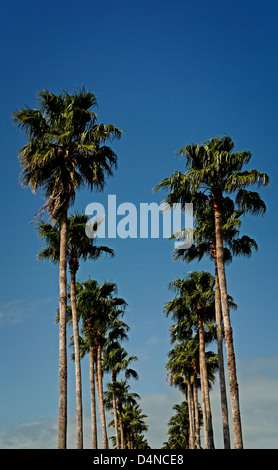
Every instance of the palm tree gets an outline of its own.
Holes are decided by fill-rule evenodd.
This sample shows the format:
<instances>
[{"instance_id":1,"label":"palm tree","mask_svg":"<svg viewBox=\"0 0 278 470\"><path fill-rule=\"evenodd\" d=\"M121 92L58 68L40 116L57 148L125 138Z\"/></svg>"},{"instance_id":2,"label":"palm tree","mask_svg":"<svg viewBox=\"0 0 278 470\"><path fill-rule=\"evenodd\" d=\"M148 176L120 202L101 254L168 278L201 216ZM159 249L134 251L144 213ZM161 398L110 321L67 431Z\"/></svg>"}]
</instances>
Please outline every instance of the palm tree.
<instances>
[{"instance_id":1,"label":"palm tree","mask_svg":"<svg viewBox=\"0 0 278 470\"><path fill-rule=\"evenodd\" d=\"M230 137L224 137L220 139L214 138L206 142L201 146L197 144L185 146L177 153L181 156L186 156L187 173L176 172L169 178L164 179L161 183L156 186L155 190L162 188L170 190L165 200L171 206L178 202L184 203L193 202L196 214L206 203L211 205L213 209L215 229L215 240L217 267L226 346L227 351L229 384L232 409L234 437L234 444L236 449L243 449L243 444L236 365L231 324L230 320L224 259L223 228L222 212L223 202L228 196L224 197L225 194L235 194L235 202L239 208L243 209L247 212L255 215L264 213L266 209L265 205L260 196L257 192L245 189L255 184L262 186L269 184L269 178L267 174L254 169L243 171L243 166L249 163L251 156L251 152L232 152L234 145Z\"/></svg>"},{"instance_id":2,"label":"palm tree","mask_svg":"<svg viewBox=\"0 0 278 470\"><path fill-rule=\"evenodd\" d=\"M211 206L206 206L196 217L193 235L194 244L186 250L176 249L174 257L175 260L180 259L188 263L194 260L200 261L206 254L214 261L215 279L215 314L219 369L219 376L221 403L223 429L224 449L230 449L230 436L228 414L228 409L226 389L223 352L221 306L219 281L218 277L216 256L215 235L214 224ZM224 200L222 207L224 254L224 260L226 264L232 261L232 256L237 256L241 255L248 256L258 248L255 240L245 235L239 238L239 231L241 224L240 217L244 214L244 210L234 210L234 204L229 200ZM231 306L231 298L229 302Z\"/></svg>"},{"instance_id":3,"label":"palm tree","mask_svg":"<svg viewBox=\"0 0 278 470\"><path fill-rule=\"evenodd\" d=\"M87 259L96 260L104 253L114 256L114 251L106 246L95 246L95 238L88 238L85 233L85 226L89 219L86 214L76 214L68 216L67 245L67 256L70 272L70 289L71 315L73 327L74 349L75 370L76 378L76 396L77 418L77 448L83 449L83 427L82 396L81 369L80 362L78 318L76 304L76 276L79 266L79 260L87 261ZM46 243L45 247L38 255L38 260L49 260L55 263L59 263L59 253L60 223L52 224L41 220L37 224L37 229L40 237L45 239Z\"/></svg>"},{"instance_id":4,"label":"palm tree","mask_svg":"<svg viewBox=\"0 0 278 470\"><path fill-rule=\"evenodd\" d=\"M131 377L138 379L139 377L137 372L133 369L129 367L130 363L138 359L136 356L127 357L127 351L121 347L118 341L112 341L109 345L109 342L106 347L103 351L103 371L111 371L112 375L112 382L113 402L114 420L115 426L116 448L119 449L120 447L120 442L118 428L117 408L116 401L117 375L122 371L124 372L126 380Z\"/></svg>"},{"instance_id":5,"label":"palm tree","mask_svg":"<svg viewBox=\"0 0 278 470\"><path fill-rule=\"evenodd\" d=\"M103 382L102 351L104 346L108 340L112 340L119 337L122 339L126 337L126 331L129 327L118 318L123 314L126 303L124 299L116 296L117 292L117 288L116 283L106 282L99 286L97 281L88 279L82 283L78 283L77 296L77 308L82 316L84 324L84 328L89 338L89 346L92 350L92 355L96 358L95 362L96 368L96 384L100 413L102 428L103 445L104 449L108 448L106 422L103 399Z\"/></svg>"},{"instance_id":6,"label":"palm tree","mask_svg":"<svg viewBox=\"0 0 278 470\"><path fill-rule=\"evenodd\" d=\"M60 222L59 278L59 310L60 314L59 331L59 405L58 428L58 448L66 448L67 444L67 351L66 328L67 290L67 277L66 273L67 263L67 215L69 206L73 204L77 190L87 186L92 190L103 190L107 175L112 175L117 163L117 155L104 143L109 139L120 138L121 132L112 125L97 124L97 117L93 109L97 104L95 94L83 90L70 94L64 91L58 96L43 89L38 95L40 109L32 109L28 107L15 111L13 115L14 121L27 134L28 142L19 152L20 163L23 168L20 177L22 184L26 187L30 187L34 193L40 188L46 198L46 202L40 212L48 211L53 220Z\"/></svg>"}]
</instances>

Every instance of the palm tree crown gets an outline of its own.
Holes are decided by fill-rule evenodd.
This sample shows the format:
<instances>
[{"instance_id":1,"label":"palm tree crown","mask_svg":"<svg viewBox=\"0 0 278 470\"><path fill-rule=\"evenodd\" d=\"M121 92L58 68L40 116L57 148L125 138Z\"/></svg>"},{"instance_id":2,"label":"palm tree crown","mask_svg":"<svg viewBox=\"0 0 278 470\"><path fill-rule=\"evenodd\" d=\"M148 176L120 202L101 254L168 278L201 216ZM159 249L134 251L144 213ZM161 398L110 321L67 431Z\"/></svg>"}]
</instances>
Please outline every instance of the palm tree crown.
<instances>
[{"instance_id":1,"label":"palm tree crown","mask_svg":"<svg viewBox=\"0 0 278 470\"><path fill-rule=\"evenodd\" d=\"M19 154L20 162L23 167L20 178L23 185L31 187L32 191L36 192L41 187L47 199L45 207L56 220L70 204L74 202L76 190L83 188L87 185L90 189L102 190L105 184L105 175L112 175L112 169L117 166L117 156L109 147L103 144L107 139L120 138L122 132L113 125L97 124L97 116L93 110L97 105L95 94L83 90L70 94L64 91L58 96L43 89L38 95L40 109L31 109L27 107L17 111L13 115L15 123L27 133L28 143L21 149Z\"/></svg>"},{"instance_id":2,"label":"palm tree crown","mask_svg":"<svg viewBox=\"0 0 278 470\"><path fill-rule=\"evenodd\" d=\"M194 209L196 211L202 208L208 199L212 202L217 199L222 201L224 192L229 194L236 193L236 202L239 208L254 214L264 213L266 209L265 204L262 200L257 192L249 191L246 188L252 185L265 186L269 184L269 178L267 174L254 169L243 171L243 166L249 163L251 156L251 152L232 152L234 144L230 137L224 137L220 139L214 138L207 141L202 145L197 144L187 145L182 148L178 153L179 156L186 156L186 173L176 172L170 177L165 179L155 187L155 191L161 188L168 189L169 193L164 200L171 205L178 202L184 204L190 201L197 203Z\"/></svg>"},{"instance_id":3,"label":"palm tree crown","mask_svg":"<svg viewBox=\"0 0 278 470\"><path fill-rule=\"evenodd\" d=\"M85 226L89 219L88 215L76 213L68 216L67 243L67 255L70 269L78 270L79 264L79 260L86 261L87 259L96 260L103 254L109 254L110 256L114 256L114 251L106 246L97 246L95 243L95 238L87 238L85 231ZM59 254L60 248L59 244L60 238L60 226L59 221L53 224L40 220L36 225L39 236L45 240L45 246L38 255L38 260L50 260L56 265L59 261Z\"/></svg>"}]
</instances>

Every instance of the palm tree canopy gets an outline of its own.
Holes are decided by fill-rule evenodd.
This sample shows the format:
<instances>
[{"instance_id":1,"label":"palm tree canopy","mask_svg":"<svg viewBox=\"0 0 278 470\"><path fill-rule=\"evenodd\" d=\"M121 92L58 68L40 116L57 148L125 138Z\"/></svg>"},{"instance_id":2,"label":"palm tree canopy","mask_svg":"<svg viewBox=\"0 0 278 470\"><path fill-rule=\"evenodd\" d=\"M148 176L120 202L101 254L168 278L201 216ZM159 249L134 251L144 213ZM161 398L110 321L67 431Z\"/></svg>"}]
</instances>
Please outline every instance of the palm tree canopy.
<instances>
[{"instance_id":1,"label":"palm tree canopy","mask_svg":"<svg viewBox=\"0 0 278 470\"><path fill-rule=\"evenodd\" d=\"M122 347L118 341L111 341L106 347L103 351L103 370L107 371L111 371L117 376L121 371L124 372L125 377L128 378L132 377L137 380L139 377L137 372L129 366L131 362L138 360L137 356L132 356L128 357L127 351Z\"/></svg>"},{"instance_id":2,"label":"palm tree canopy","mask_svg":"<svg viewBox=\"0 0 278 470\"><path fill-rule=\"evenodd\" d=\"M197 310L201 309L205 312L210 312L212 307L214 306L214 278L210 273L202 271L199 272L195 271L188 275L186 279L178 279L173 281L169 284L169 288L175 291L178 295L176 302L170 303L167 304L164 310L167 316L171 311L174 316L179 311L174 308L179 307L183 304L185 308L185 314L195 314Z\"/></svg>"},{"instance_id":3,"label":"palm tree canopy","mask_svg":"<svg viewBox=\"0 0 278 470\"><path fill-rule=\"evenodd\" d=\"M214 339L216 334L214 322L215 318L215 292L214 288L215 278L209 272L199 271L201 272L193 271L184 279L180 278L170 283L169 288L175 292L176 296L164 305L164 314L168 317L170 316L175 322L170 331L172 344L177 340L185 341L191 338L193 331L197 329L198 319L198 314L201 315L204 322L206 342L210 342ZM228 303L230 308L236 309L237 305L229 294Z\"/></svg>"},{"instance_id":4,"label":"palm tree canopy","mask_svg":"<svg viewBox=\"0 0 278 470\"><path fill-rule=\"evenodd\" d=\"M123 425L126 430L127 431L132 432L133 435L140 434L143 432L148 430L148 426L145 422L145 418L149 417L148 416L143 414L138 404L133 405L129 404L130 405L125 405L122 410L122 417Z\"/></svg>"},{"instance_id":5,"label":"palm tree canopy","mask_svg":"<svg viewBox=\"0 0 278 470\"><path fill-rule=\"evenodd\" d=\"M254 169L243 171L243 166L249 163L251 156L251 152L232 152L234 145L230 137L223 137L219 139L215 138L208 140L202 145L197 144L187 145L182 148L178 153L179 156L186 156L186 173L176 172L170 177L165 179L154 188L155 192L161 188L169 190L169 193L164 200L171 206L178 202L184 204L192 201L195 206L195 210L203 208L208 201L212 202L216 198L220 201L222 201L224 193L236 193L236 202L239 208L243 209L247 212L254 214L264 213L266 209L265 205L257 192L250 191L245 189L255 184L259 186L265 186L269 184L269 178L267 174Z\"/></svg>"},{"instance_id":6,"label":"palm tree canopy","mask_svg":"<svg viewBox=\"0 0 278 470\"><path fill-rule=\"evenodd\" d=\"M231 262L233 256L251 256L252 252L258 250L258 245L254 239L246 235L240 236L241 218L245 211L235 209L233 201L229 198L223 198L222 203L222 219L223 225L222 229L224 248L224 259L225 263ZM200 211L196 215L194 223L193 238L194 243L186 250L177 248L174 252L174 260L180 259L188 263L194 260L200 261L205 255L209 255L213 259L216 251L215 240L215 229L211 205L207 205Z\"/></svg>"},{"instance_id":7,"label":"palm tree canopy","mask_svg":"<svg viewBox=\"0 0 278 470\"><path fill-rule=\"evenodd\" d=\"M114 256L114 251L107 246L95 246L95 238L88 238L85 232L85 226L89 219L88 215L76 213L68 216L67 245L67 254L69 261L73 258L80 260L86 261L86 259L96 260L103 254L109 254L110 256ZM55 264L59 262L60 242L60 222L55 222L54 224L40 220L36 225L39 237L44 239L46 246L38 255L38 260L50 260Z\"/></svg>"},{"instance_id":8,"label":"palm tree canopy","mask_svg":"<svg viewBox=\"0 0 278 470\"><path fill-rule=\"evenodd\" d=\"M166 381L170 375L170 385L174 384L178 386L184 384L187 383L193 383L195 375L195 367L197 367L199 358L198 352L199 344L197 336L192 337L180 343L176 343L174 348L169 351L168 355L169 359L165 367L168 372L166 377Z\"/></svg>"},{"instance_id":9,"label":"palm tree canopy","mask_svg":"<svg viewBox=\"0 0 278 470\"><path fill-rule=\"evenodd\" d=\"M177 404L172 407L175 413L170 419L168 423L168 438L167 442L164 442L162 449L185 449L188 447L189 435L189 415L188 402L184 400L181 404ZM198 410L199 412L199 420L202 426L202 411L199 404Z\"/></svg>"},{"instance_id":10,"label":"palm tree canopy","mask_svg":"<svg viewBox=\"0 0 278 470\"><path fill-rule=\"evenodd\" d=\"M112 282L105 282L101 285L95 280L90 279L81 283L79 281L76 286L77 300L77 307L79 314L83 319L85 333L87 328L102 336L103 341L113 341L117 339L124 339L127 337L128 325L118 318L122 316L127 305L126 301L122 298L117 296L117 285Z\"/></svg>"},{"instance_id":11,"label":"palm tree canopy","mask_svg":"<svg viewBox=\"0 0 278 470\"><path fill-rule=\"evenodd\" d=\"M116 399L120 406L135 406L140 397L136 392L130 392L130 386L126 380L121 380L116 383L115 394L116 392ZM104 392L105 398L105 405L108 409L112 409L113 383L108 383L107 385L108 389Z\"/></svg>"},{"instance_id":12,"label":"palm tree canopy","mask_svg":"<svg viewBox=\"0 0 278 470\"><path fill-rule=\"evenodd\" d=\"M59 96L42 89L38 96L39 109L32 109L28 107L15 111L13 115L14 122L27 134L28 142L19 152L19 159L23 169L20 176L20 180L25 187L29 186L35 193L40 187L47 199L43 210L48 210L53 219L58 219L61 214L74 201L76 190L88 185L90 189L103 190L105 183L105 176L113 174L113 170L117 165L117 157L110 147L103 144L108 140L121 137L121 131L112 125L97 124L97 117L94 109L97 105L95 94L83 90L70 94L64 90Z\"/></svg>"}]
</instances>

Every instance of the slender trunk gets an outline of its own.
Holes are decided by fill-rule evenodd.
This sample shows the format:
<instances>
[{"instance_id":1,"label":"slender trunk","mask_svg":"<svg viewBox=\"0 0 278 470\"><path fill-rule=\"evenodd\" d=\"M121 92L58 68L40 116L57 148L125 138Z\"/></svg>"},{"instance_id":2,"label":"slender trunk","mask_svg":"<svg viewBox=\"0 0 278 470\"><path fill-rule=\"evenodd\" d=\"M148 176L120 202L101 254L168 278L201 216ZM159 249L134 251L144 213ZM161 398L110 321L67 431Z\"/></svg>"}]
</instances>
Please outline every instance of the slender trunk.
<instances>
[{"instance_id":1,"label":"slender trunk","mask_svg":"<svg viewBox=\"0 0 278 470\"><path fill-rule=\"evenodd\" d=\"M83 449L83 424L82 401L82 391L81 368L80 359L79 336L79 332L77 311L76 304L76 273L78 266L78 261L73 259L70 264L71 272L71 279L70 283L71 297L72 322L73 326L74 348L75 364L76 388L76 402L77 424L77 449Z\"/></svg>"},{"instance_id":2,"label":"slender trunk","mask_svg":"<svg viewBox=\"0 0 278 470\"><path fill-rule=\"evenodd\" d=\"M67 210L65 210L61 218L60 237L60 247L59 270L59 350L59 403L58 426L58 449L66 449L67 445L67 346L66 323L67 297L67 272L66 274L67 266Z\"/></svg>"},{"instance_id":3,"label":"slender trunk","mask_svg":"<svg viewBox=\"0 0 278 470\"><path fill-rule=\"evenodd\" d=\"M118 428L117 408L116 403L116 374L112 369L112 374L113 398L112 397L113 402L114 420L115 431L116 443L116 448L119 449L120 449L119 435Z\"/></svg>"},{"instance_id":4,"label":"slender trunk","mask_svg":"<svg viewBox=\"0 0 278 470\"><path fill-rule=\"evenodd\" d=\"M203 419L204 437L204 448L207 449L208 447L208 437L207 420L206 415L207 417L206 408L206 403L204 390L204 386L202 386L203 382L203 374L201 364L200 365L200 374L201 390L202 410Z\"/></svg>"},{"instance_id":5,"label":"slender trunk","mask_svg":"<svg viewBox=\"0 0 278 470\"><path fill-rule=\"evenodd\" d=\"M119 417L120 432L121 436L121 449L125 449L125 442L124 431L122 417L122 405L119 401L118 405Z\"/></svg>"},{"instance_id":6,"label":"slender trunk","mask_svg":"<svg viewBox=\"0 0 278 470\"><path fill-rule=\"evenodd\" d=\"M184 433L185 435L185 443L186 441L185 448L188 449L189 449L189 429L186 429Z\"/></svg>"},{"instance_id":7,"label":"slender trunk","mask_svg":"<svg viewBox=\"0 0 278 470\"><path fill-rule=\"evenodd\" d=\"M184 430L185 442L185 449L189 449L189 422L188 425Z\"/></svg>"},{"instance_id":8,"label":"slender trunk","mask_svg":"<svg viewBox=\"0 0 278 470\"><path fill-rule=\"evenodd\" d=\"M134 449L134 436L132 432L130 434L130 449Z\"/></svg>"},{"instance_id":9,"label":"slender trunk","mask_svg":"<svg viewBox=\"0 0 278 470\"><path fill-rule=\"evenodd\" d=\"M127 443L127 447L130 451L131 447L131 431L128 431L127 434L128 438L127 436L128 441Z\"/></svg>"},{"instance_id":10,"label":"slender trunk","mask_svg":"<svg viewBox=\"0 0 278 470\"><path fill-rule=\"evenodd\" d=\"M99 395L100 397L99 386L99 377L98 368L97 351L97 347L95 347L94 355L95 373L96 390L97 394L97 398L98 404L100 400ZM100 406L97 407L100 409Z\"/></svg>"},{"instance_id":11,"label":"slender trunk","mask_svg":"<svg viewBox=\"0 0 278 470\"><path fill-rule=\"evenodd\" d=\"M95 387L95 370L94 366L95 358L95 351L93 337L91 333L90 332L89 343L90 365L90 381L91 403L91 411L92 433L92 447L93 449L97 449L97 433L96 410Z\"/></svg>"},{"instance_id":12,"label":"slender trunk","mask_svg":"<svg viewBox=\"0 0 278 470\"><path fill-rule=\"evenodd\" d=\"M192 425L191 406L190 406L191 404L190 399L191 401L190 392L190 385L188 381L187 383L187 405L188 409L189 427L189 449L193 448L192 447Z\"/></svg>"},{"instance_id":13,"label":"slender trunk","mask_svg":"<svg viewBox=\"0 0 278 470\"><path fill-rule=\"evenodd\" d=\"M103 445L103 449L108 449L108 442L107 435L106 422L104 406L103 395L102 371L101 356L102 349L101 346L100 341L98 341L97 348L97 363L98 385L98 398L100 415L102 428Z\"/></svg>"},{"instance_id":14,"label":"slender trunk","mask_svg":"<svg viewBox=\"0 0 278 470\"><path fill-rule=\"evenodd\" d=\"M198 322L199 344L200 370L201 374L201 386L204 390L205 406L206 411L207 431L207 435L208 439L207 446L208 449L214 449L214 442L212 422L211 408L210 403L209 392L207 371L205 353L205 342L204 337L203 322L199 311L198 314Z\"/></svg>"},{"instance_id":15,"label":"slender trunk","mask_svg":"<svg viewBox=\"0 0 278 470\"><path fill-rule=\"evenodd\" d=\"M191 402L191 406L192 424L192 448L195 449L196 437L195 419L194 412L194 400L193 387L193 383L190 384Z\"/></svg>"},{"instance_id":16,"label":"slender trunk","mask_svg":"<svg viewBox=\"0 0 278 470\"><path fill-rule=\"evenodd\" d=\"M195 437L194 422L194 418L192 402L192 391L190 382L188 382L187 385L187 400L188 404L189 424L189 447L190 449L194 449L195 447Z\"/></svg>"},{"instance_id":17,"label":"slender trunk","mask_svg":"<svg viewBox=\"0 0 278 470\"><path fill-rule=\"evenodd\" d=\"M239 399L239 394L237 378L236 364L233 341L233 335L230 320L228 301L224 260L223 238L222 227L222 214L216 199L213 206L214 210L215 225L216 243L217 267L219 281L224 330L227 355L229 383L233 422L234 440L235 449L242 449L243 447L241 421Z\"/></svg>"},{"instance_id":18,"label":"slender trunk","mask_svg":"<svg viewBox=\"0 0 278 470\"><path fill-rule=\"evenodd\" d=\"M216 327L217 339L218 355L219 373L220 391L221 401L222 417L223 429L224 449L230 449L230 436L228 414L227 396L226 391L225 376L224 367L223 350L222 331L221 308L221 304L219 282L217 268L217 264L216 257L214 257L215 265L215 311Z\"/></svg>"},{"instance_id":19,"label":"slender trunk","mask_svg":"<svg viewBox=\"0 0 278 470\"><path fill-rule=\"evenodd\" d=\"M196 441L196 445L197 449L201 449L200 434L199 414L198 403L198 399L197 380L195 376L193 385L194 403L194 407L195 407L194 411L195 423Z\"/></svg>"}]
</instances>

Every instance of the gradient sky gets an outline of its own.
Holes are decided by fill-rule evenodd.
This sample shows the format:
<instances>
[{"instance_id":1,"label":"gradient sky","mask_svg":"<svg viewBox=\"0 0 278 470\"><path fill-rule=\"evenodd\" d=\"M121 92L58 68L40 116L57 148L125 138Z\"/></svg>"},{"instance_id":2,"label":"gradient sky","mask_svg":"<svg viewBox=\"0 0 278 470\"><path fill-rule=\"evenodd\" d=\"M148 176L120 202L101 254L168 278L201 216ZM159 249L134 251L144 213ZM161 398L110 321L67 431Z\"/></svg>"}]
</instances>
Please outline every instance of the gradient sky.
<instances>
[{"instance_id":1,"label":"gradient sky","mask_svg":"<svg viewBox=\"0 0 278 470\"><path fill-rule=\"evenodd\" d=\"M108 194L116 194L118 203L162 202L163 193L152 194L153 187L176 170L184 170L184 161L177 159L175 152L187 143L201 143L212 137L231 136L237 151L249 150L252 154L250 166L270 174L271 186L259 191L267 206L265 217L245 217L241 232L256 239L260 250L249 259L237 259L227 268L228 290L239 307L232 315L242 415L244 444L246 448L277 447L278 396L277 343L277 252L276 245L277 223L277 183L278 61L278 3L273 0L220 1L156 0L65 1L53 0L45 2L9 0L1 4L1 173L1 252L0 345L0 448L28 447L56 447L58 395L58 329L55 318L58 301L58 267L37 261L36 256L42 246L31 220L43 203L40 194L34 195L19 185L18 151L25 143L25 136L12 123L12 111L26 105L36 107L36 93L44 88L56 94L65 89L70 92L83 86L97 95L99 122L112 123L124 131L122 139L112 144L119 157L119 168L101 195L83 191L78 194L74 208L82 212L91 201L106 203ZM139 382L131 382L131 389L141 395L143 412L148 414L149 433L147 437L152 447L160 447L167 438L167 422L172 413L172 406L183 397L166 383L164 368L169 348L169 321L162 315L163 305L173 297L167 287L169 282L195 269L214 270L209 261L184 265L171 259L173 244L166 240L115 239L106 241L117 253L113 260L105 259L81 266L78 277L81 281L89 277L117 282L120 296L128 302L126 320L131 329L126 347L129 354L138 356ZM74 368L69 363L69 412L73 422L70 426L69 446L75 447L74 417L75 413ZM218 383L212 391L213 413L217 447L222 447ZM86 444L90 447L88 364L86 359L83 364L84 408L87 429Z\"/></svg>"}]
</instances>

